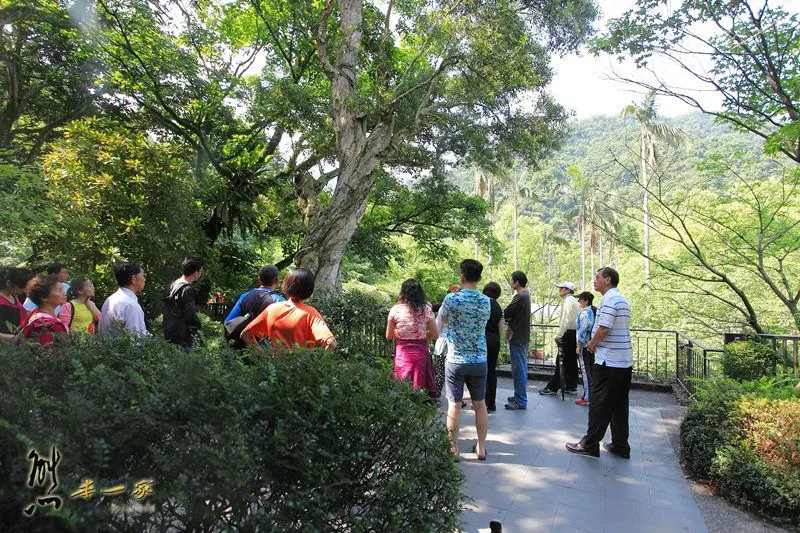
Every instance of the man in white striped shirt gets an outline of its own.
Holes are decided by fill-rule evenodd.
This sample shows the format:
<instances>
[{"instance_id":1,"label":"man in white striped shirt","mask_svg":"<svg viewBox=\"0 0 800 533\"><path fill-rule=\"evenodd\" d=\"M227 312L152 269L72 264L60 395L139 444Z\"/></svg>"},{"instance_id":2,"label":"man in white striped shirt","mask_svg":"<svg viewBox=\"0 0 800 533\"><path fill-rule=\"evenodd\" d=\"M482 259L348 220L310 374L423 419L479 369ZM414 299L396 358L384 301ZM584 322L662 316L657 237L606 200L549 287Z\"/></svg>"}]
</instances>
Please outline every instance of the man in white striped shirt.
<instances>
[{"instance_id":1,"label":"man in white striped shirt","mask_svg":"<svg viewBox=\"0 0 800 533\"><path fill-rule=\"evenodd\" d=\"M603 447L609 452L625 459L630 458L629 433L629 395L633 363L630 330L630 305L617 288L620 274L608 266L597 271L594 281L594 288L603 295L587 349L595 354L590 395L591 399L587 434L578 442L565 444L570 452L599 458L599 446L610 423L612 438L611 443L604 443Z\"/></svg>"}]
</instances>

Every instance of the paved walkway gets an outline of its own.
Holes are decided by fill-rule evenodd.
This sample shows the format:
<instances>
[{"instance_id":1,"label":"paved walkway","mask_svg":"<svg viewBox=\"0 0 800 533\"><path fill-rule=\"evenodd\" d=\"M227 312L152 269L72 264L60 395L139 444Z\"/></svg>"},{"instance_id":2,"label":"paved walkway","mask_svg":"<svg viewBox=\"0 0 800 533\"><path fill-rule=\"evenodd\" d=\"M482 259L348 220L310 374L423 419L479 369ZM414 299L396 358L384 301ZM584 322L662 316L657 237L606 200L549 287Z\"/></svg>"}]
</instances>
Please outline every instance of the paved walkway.
<instances>
[{"instance_id":1,"label":"paved walkway","mask_svg":"<svg viewBox=\"0 0 800 533\"><path fill-rule=\"evenodd\" d=\"M708 533L673 448L660 409L676 405L670 394L638 391L631 392L631 460L620 459L602 450L599 459L574 455L564 448L564 443L577 441L586 431L588 408L577 406L569 395L564 403L559 396L540 396L537 392L542 383L530 383L529 388L529 406L525 411L505 411L500 401L513 393L508 390L498 390L498 412L489 416L488 459L479 462L471 451L475 439L474 416L469 406L462 410L459 448L463 458L460 466L466 477L463 493L472 500L466 507L463 515L466 532L487 532L490 520L502 521L503 533L551 531L612 533L617 532L669 533L678 532ZM509 386L509 380L501 380L500 386Z\"/></svg>"}]
</instances>

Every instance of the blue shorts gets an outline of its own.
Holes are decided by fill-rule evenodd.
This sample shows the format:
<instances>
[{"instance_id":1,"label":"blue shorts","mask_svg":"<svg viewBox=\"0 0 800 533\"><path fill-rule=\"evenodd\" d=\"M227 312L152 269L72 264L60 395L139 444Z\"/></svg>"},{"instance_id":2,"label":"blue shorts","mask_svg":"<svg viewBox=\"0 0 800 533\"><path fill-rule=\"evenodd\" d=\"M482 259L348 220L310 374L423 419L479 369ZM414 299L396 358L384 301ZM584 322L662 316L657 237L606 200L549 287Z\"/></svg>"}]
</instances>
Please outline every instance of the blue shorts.
<instances>
[{"instance_id":1,"label":"blue shorts","mask_svg":"<svg viewBox=\"0 0 800 533\"><path fill-rule=\"evenodd\" d=\"M447 399L452 402L457 403L461 403L463 396L463 390L465 383L473 401L483 401L485 398L488 367L486 361L478 363L445 363L445 390Z\"/></svg>"}]
</instances>

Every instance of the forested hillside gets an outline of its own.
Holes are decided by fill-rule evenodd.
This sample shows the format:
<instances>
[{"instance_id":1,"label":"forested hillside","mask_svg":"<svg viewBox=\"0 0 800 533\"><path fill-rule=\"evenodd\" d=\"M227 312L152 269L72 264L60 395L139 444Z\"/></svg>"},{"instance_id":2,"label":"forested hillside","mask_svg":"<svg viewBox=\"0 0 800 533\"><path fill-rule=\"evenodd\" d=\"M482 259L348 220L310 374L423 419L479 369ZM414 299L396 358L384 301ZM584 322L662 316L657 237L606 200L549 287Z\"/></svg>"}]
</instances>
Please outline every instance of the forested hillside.
<instances>
[{"instance_id":1,"label":"forested hillside","mask_svg":"<svg viewBox=\"0 0 800 533\"><path fill-rule=\"evenodd\" d=\"M677 143L658 150L658 163L650 170L650 232L651 281L649 291L645 288L642 209L644 191L640 181L639 126L634 118L599 116L571 123L570 137L554 157L536 168L520 165L506 171L475 166L454 168L449 177L466 194L482 196L489 205L492 234L451 243L450 255L433 256L408 238L396 241L404 252L384 275L352 255L347 270L349 278L393 292L405 276L422 278L434 299L440 298L446 286L455 280L457 259L476 255L488 266L486 280L504 281L515 268L514 214L517 210L516 268L528 272L536 302L542 304L556 302L554 283L566 278L590 290L593 270L607 264L619 268L623 278L621 286L633 301L636 325L680 329L702 337L715 337L720 332L757 328L772 331L794 330L797 324L778 297L763 288L764 280L748 266L761 255L769 271L770 253L786 255L774 273L777 279L798 268L796 234L788 207L798 202L793 186L796 176L788 163L763 154L763 142L755 136L735 131L700 112L662 121L676 133ZM760 230L747 229L753 239L779 232L780 251L764 249L745 259L744 245L735 241L740 230L758 218L759 210L776 216ZM678 241L693 242L702 253L693 255ZM745 293L747 306L738 301L731 285ZM718 273L706 273L697 256ZM536 319L551 319L544 310ZM727 285L718 275L729 278Z\"/></svg>"}]
</instances>

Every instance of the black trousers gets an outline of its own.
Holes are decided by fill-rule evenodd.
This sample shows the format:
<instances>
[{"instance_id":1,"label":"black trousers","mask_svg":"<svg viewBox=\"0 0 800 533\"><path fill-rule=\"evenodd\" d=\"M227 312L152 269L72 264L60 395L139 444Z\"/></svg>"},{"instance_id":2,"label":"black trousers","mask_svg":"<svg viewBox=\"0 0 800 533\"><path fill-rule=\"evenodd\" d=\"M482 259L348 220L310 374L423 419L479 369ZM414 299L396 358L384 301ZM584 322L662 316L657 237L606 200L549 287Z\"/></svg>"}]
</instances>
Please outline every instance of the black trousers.
<instances>
[{"instance_id":1,"label":"black trousers","mask_svg":"<svg viewBox=\"0 0 800 533\"><path fill-rule=\"evenodd\" d=\"M564 364L565 382L565 386L566 390L576 390L578 382L578 363L576 351L577 345L576 330L572 329L566 331L562 339L562 358L557 358L555 372L553 376L547 385L548 390L557 391L561 389L560 374L560 365Z\"/></svg>"},{"instance_id":2,"label":"black trousers","mask_svg":"<svg viewBox=\"0 0 800 533\"><path fill-rule=\"evenodd\" d=\"M496 370L500 348L500 344L494 345L495 346L487 344L487 365L488 369L487 376L486 394L485 398L487 409L496 409L496 402L497 380Z\"/></svg>"},{"instance_id":3,"label":"black trousers","mask_svg":"<svg viewBox=\"0 0 800 533\"><path fill-rule=\"evenodd\" d=\"M630 447L628 442L629 432L629 396L632 374L632 368L617 368L609 367L604 364L595 364L593 368L590 395L589 417L587 434L583 437L582 442L587 448L597 447L603 438L609 425L611 426L612 442L615 448L621 451L629 451Z\"/></svg>"}]
</instances>

